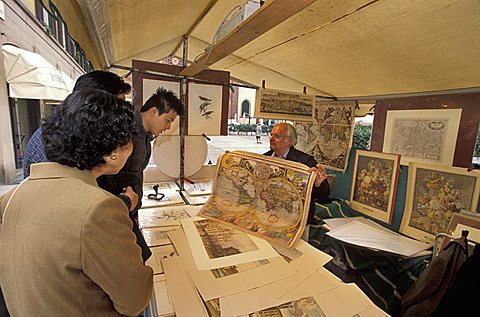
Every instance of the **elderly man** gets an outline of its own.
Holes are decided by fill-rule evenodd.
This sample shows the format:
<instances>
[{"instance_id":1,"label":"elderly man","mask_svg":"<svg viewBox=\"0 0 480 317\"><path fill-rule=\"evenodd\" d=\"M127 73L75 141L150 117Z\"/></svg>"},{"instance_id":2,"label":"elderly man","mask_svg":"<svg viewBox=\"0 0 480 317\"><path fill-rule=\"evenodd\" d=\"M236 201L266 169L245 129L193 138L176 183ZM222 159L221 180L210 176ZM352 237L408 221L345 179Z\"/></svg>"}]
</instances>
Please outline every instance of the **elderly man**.
<instances>
[{"instance_id":1,"label":"elderly man","mask_svg":"<svg viewBox=\"0 0 480 317\"><path fill-rule=\"evenodd\" d=\"M327 200L330 193L330 188L327 179L325 168L319 164L317 162L313 157L301 151L294 148L297 142L297 134L295 129L291 124L285 123L278 123L273 128L270 135L270 150L263 155L270 156L297 162L304 164L310 167L310 172L316 172L317 174L312 192L310 206L307 223L312 224L317 223L314 217L315 211L315 202L323 203Z\"/></svg>"}]
</instances>

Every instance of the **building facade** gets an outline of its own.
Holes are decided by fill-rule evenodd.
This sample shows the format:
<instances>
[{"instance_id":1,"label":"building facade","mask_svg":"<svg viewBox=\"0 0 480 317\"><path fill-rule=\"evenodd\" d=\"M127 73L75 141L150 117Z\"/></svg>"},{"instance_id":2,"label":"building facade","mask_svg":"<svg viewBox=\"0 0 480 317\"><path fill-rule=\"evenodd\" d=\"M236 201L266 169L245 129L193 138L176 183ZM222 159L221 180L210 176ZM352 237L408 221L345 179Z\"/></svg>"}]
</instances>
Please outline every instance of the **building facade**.
<instances>
[{"instance_id":1,"label":"building facade","mask_svg":"<svg viewBox=\"0 0 480 317\"><path fill-rule=\"evenodd\" d=\"M64 73L74 80L83 73L96 69L104 68L101 57L90 34L81 10L76 1L48 0L2 0L0 4L0 37L2 46L8 44L40 55L56 68ZM31 135L41 124L41 119L47 115L50 108L49 104L56 103L49 100L13 98L9 97L9 92L5 67L0 67L0 101L0 166L0 184L8 184L14 181L22 166L22 161L25 147ZM0 64L4 65L4 56L0 53Z\"/></svg>"}]
</instances>

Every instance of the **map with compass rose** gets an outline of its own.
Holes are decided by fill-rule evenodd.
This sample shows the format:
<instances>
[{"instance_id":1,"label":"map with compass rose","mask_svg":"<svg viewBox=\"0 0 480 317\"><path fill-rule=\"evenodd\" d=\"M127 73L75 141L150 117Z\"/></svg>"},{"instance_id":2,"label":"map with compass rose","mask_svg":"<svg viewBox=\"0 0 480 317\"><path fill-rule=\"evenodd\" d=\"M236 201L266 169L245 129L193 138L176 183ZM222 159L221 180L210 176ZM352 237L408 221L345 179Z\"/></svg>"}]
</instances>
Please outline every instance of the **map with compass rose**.
<instances>
[{"instance_id":1,"label":"map with compass rose","mask_svg":"<svg viewBox=\"0 0 480 317\"><path fill-rule=\"evenodd\" d=\"M309 167L298 163L242 151L233 151L225 154L220 157L212 189L212 194L207 202L200 211L199 216L211 218L249 233L288 247L294 246L301 236L305 226L309 207L311 191L315 177L308 171Z\"/></svg>"}]
</instances>

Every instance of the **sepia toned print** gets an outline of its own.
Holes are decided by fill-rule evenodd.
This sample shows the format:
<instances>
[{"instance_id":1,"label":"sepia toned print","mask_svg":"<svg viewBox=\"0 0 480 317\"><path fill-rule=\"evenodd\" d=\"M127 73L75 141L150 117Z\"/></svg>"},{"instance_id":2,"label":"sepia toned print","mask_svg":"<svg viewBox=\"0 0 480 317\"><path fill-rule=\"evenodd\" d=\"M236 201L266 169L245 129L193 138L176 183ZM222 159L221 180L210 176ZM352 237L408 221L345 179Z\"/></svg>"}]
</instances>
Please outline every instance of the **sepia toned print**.
<instances>
[{"instance_id":1,"label":"sepia toned print","mask_svg":"<svg viewBox=\"0 0 480 317\"><path fill-rule=\"evenodd\" d=\"M459 213L462 209L471 210L475 210L477 205L480 185L480 174L474 171L469 173L464 168L449 167L441 165L436 165L424 163L410 163L409 168L409 174L407 198L407 202L404 217L402 221L401 232L421 240L432 242L435 235L439 233L446 233L450 222L454 214Z\"/></svg>"},{"instance_id":2,"label":"sepia toned print","mask_svg":"<svg viewBox=\"0 0 480 317\"><path fill-rule=\"evenodd\" d=\"M334 170L345 171L348 160L348 155L353 139L354 113L355 106L353 102L317 101L315 105L314 118L314 122L298 122L294 124L297 131L298 137L296 148L311 155L320 163Z\"/></svg>"},{"instance_id":3,"label":"sepia toned print","mask_svg":"<svg viewBox=\"0 0 480 317\"><path fill-rule=\"evenodd\" d=\"M207 252L209 258L218 258L255 250L259 249L252 241L247 234L209 219L194 221L195 225Z\"/></svg>"},{"instance_id":4,"label":"sepia toned print","mask_svg":"<svg viewBox=\"0 0 480 317\"><path fill-rule=\"evenodd\" d=\"M220 278L237 274L248 271L249 270L257 268L261 266L266 265L270 263L270 261L266 259L262 260L260 260L248 263L238 264L210 270L214 277L216 278Z\"/></svg>"},{"instance_id":5,"label":"sepia toned print","mask_svg":"<svg viewBox=\"0 0 480 317\"><path fill-rule=\"evenodd\" d=\"M298 240L305 225L311 190L313 183L312 176L305 165L285 160L278 160L268 157L246 152L234 151L223 155L219 160L217 173L209 200L203 207L199 215L227 223L247 232L254 234L285 246L290 246Z\"/></svg>"},{"instance_id":6,"label":"sepia toned print","mask_svg":"<svg viewBox=\"0 0 480 317\"><path fill-rule=\"evenodd\" d=\"M299 316L320 317L324 317L326 316L316 301L314 297L308 297L285 303L275 307L270 308L254 313L248 314L248 317L295 317Z\"/></svg>"},{"instance_id":7,"label":"sepia toned print","mask_svg":"<svg viewBox=\"0 0 480 317\"><path fill-rule=\"evenodd\" d=\"M261 118L291 120L312 121L313 119L313 111L315 100L315 96L298 93L269 89L258 89L255 108L255 117Z\"/></svg>"},{"instance_id":8,"label":"sepia toned print","mask_svg":"<svg viewBox=\"0 0 480 317\"><path fill-rule=\"evenodd\" d=\"M393 215L393 208L398 171L399 156L394 154L388 154L357 150L356 153L355 164L352 183L351 202L352 209L356 210L386 223L390 223Z\"/></svg>"}]
</instances>

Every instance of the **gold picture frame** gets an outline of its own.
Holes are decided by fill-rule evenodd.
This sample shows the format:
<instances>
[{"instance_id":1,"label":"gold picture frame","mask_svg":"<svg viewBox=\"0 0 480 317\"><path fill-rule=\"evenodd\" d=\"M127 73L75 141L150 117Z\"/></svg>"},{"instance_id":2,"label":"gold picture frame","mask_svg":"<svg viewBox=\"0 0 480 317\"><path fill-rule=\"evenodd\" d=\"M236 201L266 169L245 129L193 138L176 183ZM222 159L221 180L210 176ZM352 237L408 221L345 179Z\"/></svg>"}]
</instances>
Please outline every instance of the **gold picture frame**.
<instances>
[{"instance_id":1,"label":"gold picture frame","mask_svg":"<svg viewBox=\"0 0 480 317\"><path fill-rule=\"evenodd\" d=\"M354 171L352 177L352 187L350 199L352 209L386 223L391 223L398 176L400 156L395 154L380 153L361 150L357 150L355 156Z\"/></svg>"},{"instance_id":2,"label":"gold picture frame","mask_svg":"<svg viewBox=\"0 0 480 317\"><path fill-rule=\"evenodd\" d=\"M407 190L405 211L403 217L400 232L419 240L433 244L435 236L439 233L446 233L452 217L455 213L460 213L461 209L476 210L480 191L480 173L476 171L467 172L466 168L453 167L442 165L431 164L422 162L410 162Z\"/></svg>"}]
</instances>

